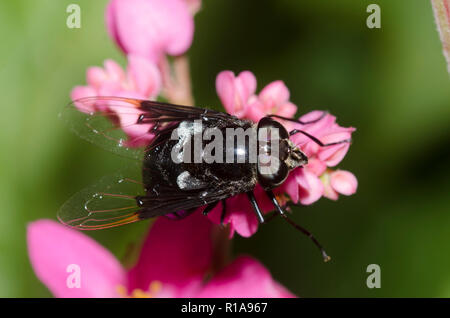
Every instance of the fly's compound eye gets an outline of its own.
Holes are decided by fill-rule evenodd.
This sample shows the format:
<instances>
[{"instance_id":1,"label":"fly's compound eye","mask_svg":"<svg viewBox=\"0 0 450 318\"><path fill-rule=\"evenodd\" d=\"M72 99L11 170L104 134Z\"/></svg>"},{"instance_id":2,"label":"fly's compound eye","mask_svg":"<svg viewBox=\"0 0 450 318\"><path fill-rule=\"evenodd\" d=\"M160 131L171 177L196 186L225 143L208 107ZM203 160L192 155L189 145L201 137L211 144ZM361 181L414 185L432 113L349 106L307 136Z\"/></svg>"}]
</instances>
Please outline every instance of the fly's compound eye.
<instances>
[{"instance_id":1,"label":"fly's compound eye","mask_svg":"<svg viewBox=\"0 0 450 318\"><path fill-rule=\"evenodd\" d=\"M287 177L290 171L284 161L288 155L289 147L286 147L286 140L288 140L289 136L285 128L279 123L265 116L258 124L258 163L257 167L258 171L258 181L264 189L271 189L281 184Z\"/></svg>"},{"instance_id":2,"label":"fly's compound eye","mask_svg":"<svg viewBox=\"0 0 450 318\"><path fill-rule=\"evenodd\" d=\"M268 130L269 138L270 136L270 132L276 130L278 130L278 135L280 139L289 139L289 134L282 124L276 121L269 117L263 117L258 123L258 127L257 125L258 131L258 136L260 131L264 131L263 128L264 128Z\"/></svg>"}]
</instances>

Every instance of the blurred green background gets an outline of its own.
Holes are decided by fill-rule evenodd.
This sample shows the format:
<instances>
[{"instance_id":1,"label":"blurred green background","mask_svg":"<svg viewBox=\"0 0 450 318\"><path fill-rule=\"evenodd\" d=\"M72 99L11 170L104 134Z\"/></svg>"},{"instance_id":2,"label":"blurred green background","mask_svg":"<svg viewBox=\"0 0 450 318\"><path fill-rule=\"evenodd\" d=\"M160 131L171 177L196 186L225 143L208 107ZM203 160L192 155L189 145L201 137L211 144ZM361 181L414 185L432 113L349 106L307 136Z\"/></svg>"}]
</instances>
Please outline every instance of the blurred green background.
<instances>
[{"instance_id":1,"label":"blurred green background","mask_svg":"<svg viewBox=\"0 0 450 318\"><path fill-rule=\"evenodd\" d=\"M296 294L307 297L420 297L450 297L450 146L450 83L429 1L418 0L264 1L215 0L204 2L202 11L195 17L196 29L194 42L190 53L195 98L199 106L220 107L214 84L216 74L224 69L253 71L258 79L258 89L276 79L283 79L291 91L291 100L298 105L301 113L316 109L327 109L337 116L340 125L357 127L352 148L339 167L352 171L359 180L358 193L351 197L342 197L336 202L323 199L313 205L296 209L293 218L317 235L333 259L325 265L312 243L280 220L264 225L251 239L237 238L234 242L234 253L249 253L260 259L271 271L274 277ZM101 65L104 59L112 58L124 65L125 60L108 37L104 25L104 11L107 1L2 1L0 5L0 85L1 89L0 144L0 191L1 201L0 242L0 297L46 297L51 295L35 276L29 263L25 241L27 223L40 218L54 218L58 209L71 195L105 175L111 174L127 161L85 142L72 133L56 117L69 100L69 92L74 85L85 83L85 71L88 66ZM135 224L89 234L122 258L128 245L144 233L148 224ZM66 8L69 3L80 3L82 17L82 29L68 29ZM368 29L366 6L374 2L381 6L381 29ZM381 265L381 289L368 289L366 267L372 263Z\"/></svg>"}]
</instances>

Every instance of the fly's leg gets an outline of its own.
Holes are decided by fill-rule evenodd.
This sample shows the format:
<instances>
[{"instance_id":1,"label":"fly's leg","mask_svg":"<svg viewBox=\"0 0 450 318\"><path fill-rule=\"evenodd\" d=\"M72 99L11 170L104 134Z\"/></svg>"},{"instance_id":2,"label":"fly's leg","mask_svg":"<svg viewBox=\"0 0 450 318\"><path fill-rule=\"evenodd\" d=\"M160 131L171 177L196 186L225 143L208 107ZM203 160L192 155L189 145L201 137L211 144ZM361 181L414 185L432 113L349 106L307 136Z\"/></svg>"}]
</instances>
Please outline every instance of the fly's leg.
<instances>
[{"instance_id":1,"label":"fly's leg","mask_svg":"<svg viewBox=\"0 0 450 318\"><path fill-rule=\"evenodd\" d=\"M222 210L220 220L220 225L223 226L224 226L224 220L226 216L226 199L223 199L223 200L212 203L207 205L205 209L203 210L202 214L206 216L221 202L222 204Z\"/></svg>"},{"instance_id":2,"label":"fly's leg","mask_svg":"<svg viewBox=\"0 0 450 318\"><path fill-rule=\"evenodd\" d=\"M262 213L258 205L254 195L253 192L249 191L251 192L247 192L247 195L254 210L258 218L260 223L264 223L265 221Z\"/></svg>"},{"instance_id":3,"label":"fly's leg","mask_svg":"<svg viewBox=\"0 0 450 318\"><path fill-rule=\"evenodd\" d=\"M204 210L203 210L202 214L206 216L217 206L220 201L219 201L212 203L208 204Z\"/></svg>"},{"instance_id":4,"label":"fly's leg","mask_svg":"<svg viewBox=\"0 0 450 318\"><path fill-rule=\"evenodd\" d=\"M299 225L297 224L289 218L288 218L286 214L281 207L272 191L266 191L267 194L270 199L280 215L292 226L301 232L305 235L309 237L312 241L319 249L325 262L329 261L331 259L327 254L323 247L321 245L316 239L310 232Z\"/></svg>"}]
</instances>

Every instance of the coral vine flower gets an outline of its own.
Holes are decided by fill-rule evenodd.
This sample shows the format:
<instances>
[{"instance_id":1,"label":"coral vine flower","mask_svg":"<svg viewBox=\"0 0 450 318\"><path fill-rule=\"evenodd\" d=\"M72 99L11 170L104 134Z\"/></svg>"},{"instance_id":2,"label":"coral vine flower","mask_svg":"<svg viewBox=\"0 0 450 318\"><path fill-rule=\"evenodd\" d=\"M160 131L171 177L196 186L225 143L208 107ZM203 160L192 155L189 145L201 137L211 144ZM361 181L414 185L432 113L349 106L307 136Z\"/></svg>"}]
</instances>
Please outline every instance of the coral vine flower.
<instances>
[{"instance_id":1,"label":"coral vine flower","mask_svg":"<svg viewBox=\"0 0 450 318\"><path fill-rule=\"evenodd\" d=\"M216 87L217 93L221 101L227 112L241 118L246 118L256 122L268 114L275 114L286 117L291 117L296 114L297 108L293 103L289 102L290 92L282 80L274 81L263 88L259 95L255 95L257 82L253 73L249 71L244 71L236 76L230 71L223 71L216 77Z\"/></svg>"},{"instance_id":2,"label":"coral vine flower","mask_svg":"<svg viewBox=\"0 0 450 318\"><path fill-rule=\"evenodd\" d=\"M350 143L344 143L332 146L322 147L304 135L298 134L290 138L294 143L300 146L301 150L308 156L309 162L304 168L294 170L282 186L290 196L293 202L308 205L318 200L323 195L335 201L338 197L338 193L345 195L350 195L355 193L357 188L357 181L354 175L347 171L338 170L334 172L328 167L333 167L339 164L342 160L350 147ZM334 116L327 114L323 119L315 123L306 125L297 125L305 131L316 137L324 143L330 143L342 140L350 139L352 133L355 129L352 127L346 128L338 125ZM304 115L300 119L303 121L311 120L320 116L322 112L314 111Z\"/></svg>"},{"instance_id":3,"label":"coral vine flower","mask_svg":"<svg viewBox=\"0 0 450 318\"><path fill-rule=\"evenodd\" d=\"M103 68L97 66L88 68L86 78L88 86L78 86L74 87L71 93L72 101L83 97L102 96L116 96L145 99L154 99L159 93L161 89L161 78L159 70L153 63L146 59L135 55L128 55L128 64L126 73L114 60L106 60ZM81 105L75 104L81 112L91 112L100 111L115 114L123 130L128 136L130 140L136 139L140 141L133 146L139 146L148 142L153 137L147 134L150 127L149 125L133 125L137 120L141 112L136 109L130 109L126 112L119 112L112 104L108 109L100 108L94 104L87 108L85 104Z\"/></svg>"},{"instance_id":4,"label":"coral vine flower","mask_svg":"<svg viewBox=\"0 0 450 318\"><path fill-rule=\"evenodd\" d=\"M248 112L248 106L250 98L253 97L256 90L256 79L252 72L246 71L241 72L237 77L230 71L223 71L216 77L216 87L217 93L226 111L240 118L245 118Z\"/></svg>"},{"instance_id":5,"label":"coral vine flower","mask_svg":"<svg viewBox=\"0 0 450 318\"><path fill-rule=\"evenodd\" d=\"M329 168L335 166L343 159L351 144L347 143L325 147L321 147L309 138L301 134L297 134L290 138L309 157L309 162L306 166L293 170L284 184L274 191L281 197L283 192L288 194L293 202L306 205L311 204L324 196L335 201L339 194L350 195L356 193L357 181L352 173L340 170L334 171ZM282 81L274 81L268 85L256 96L256 77L249 71L244 71L236 76L230 71L223 71L216 77L216 91L227 112L240 118L245 118L257 122L263 117L270 114L291 118L296 114L297 107L289 101L289 90ZM258 227L258 221L245 195L239 195L227 200L227 216L224 221L225 224L230 224L232 236L235 231L242 236L247 237L255 233ZM351 133L356 129L342 127L337 124L334 116L327 114L320 121L306 125L294 124L287 122L283 123L287 129L299 128L318 138L324 143L330 143L351 138ZM255 195L264 212L274 210L261 187L256 187ZM301 117L301 121L309 121L319 118L323 113L319 111L313 111ZM216 207L210 214L210 219L217 223L220 222L220 207Z\"/></svg>"},{"instance_id":6,"label":"coral vine flower","mask_svg":"<svg viewBox=\"0 0 450 318\"><path fill-rule=\"evenodd\" d=\"M55 297L233 297L294 297L294 295L272 279L271 274L258 262L249 256L241 256L216 273L212 273L213 255L212 233L216 228L200 214L196 213L183 220L175 221L164 218L158 218L152 227L143 245L137 264L129 271L125 270L111 253L87 236L79 232L49 220L40 220L29 224L27 232L27 241L30 260L37 277L48 287ZM72 263L79 267L80 288L68 287L69 274L67 270ZM211 273L213 278L207 279Z\"/></svg>"},{"instance_id":7,"label":"coral vine flower","mask_svg":"<svg viewBox=\"0 0 450 318\"><path fill-rule=\"evenodd\" d=\"M135 54L147 58L155 63L159 62L160 58L165 54L174 56L183 54L188 50L192 43L194 28L193 16L191 12L199 9L200 5L199 1L190 1L189 3L182 0L112 0L108 5L106 12L106 21L108 32L113 39L125 54Z\"/></svg>"}]
</instances>

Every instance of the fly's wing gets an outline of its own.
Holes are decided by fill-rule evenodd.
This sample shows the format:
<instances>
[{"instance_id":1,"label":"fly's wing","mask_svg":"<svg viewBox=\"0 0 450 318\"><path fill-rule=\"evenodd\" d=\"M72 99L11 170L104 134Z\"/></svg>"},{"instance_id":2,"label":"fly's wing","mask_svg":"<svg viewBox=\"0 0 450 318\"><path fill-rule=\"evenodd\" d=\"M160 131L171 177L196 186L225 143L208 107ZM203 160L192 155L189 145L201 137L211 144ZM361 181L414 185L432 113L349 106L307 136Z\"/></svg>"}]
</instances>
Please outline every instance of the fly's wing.
<instances>
[{"instance_id":1,"label":"fly's wing","mask_svg":"<svg viewBox=\"0 0 450 318\"><path fill-rule=\"evenodd\" d=\"M174 191L174 189L160 189L161 193L157 195L150 195L140 198L142 206L139 217L142 219L150 218L155 216L172 214L176 217L181 218L186 215L192 210L221 200L230 197L232 194L228 188L222 185L208 188L199 189L188 191Z\"/></svg>"},{"instance_id":2,"label":"fly's wing","mask_svg":"<svg viewBox=\"0 0 450 318\"><path fill-rule=\"evenodd\" d=\"M60 116L79 136L105 149L126 157L141 159L144 151L143 147L147 146L162 132L167 128L187 119L227 119L232 116L224 113L197 107L175 105L166 103L122 97L114 97L98 96L78 99L70 103L63 111Z\"/></svg>"},{"instance_id":3,"label":"fly's wing","mask_svg":"<svg viewBox=\"0 0 450 318\"><path fill-rule=\"evenodd\" d=\"M158 216L173 214L177 216L187 215L194 209L218 201L231 195L223 186L209 189L201 189L189 191L174 191L174 189L161 189L161 193L153 195L141 194L144 190L143 184L139 181L118 175L110 177L105 177L97 184L87 188L76 194L65 203L58 212L58 220L65 225L81 230L97 230L120 226Z\"/></svg>"},{"instance_id":4,"label":"fly's wing","mask_svg":"<svg viewBox=\"0 0 450 318\"><path fill-rule=\"evenodd\" d=\"M60 209L58 213L58 218L60 222L71 227L83 230L92 230L108 228L139 221L139 212L141 208L137 205L136 197L144 191L143 186L140 182L120 175L104 177L100 182L77 193L65 203Z\"/></svg>"}]
</instances>

